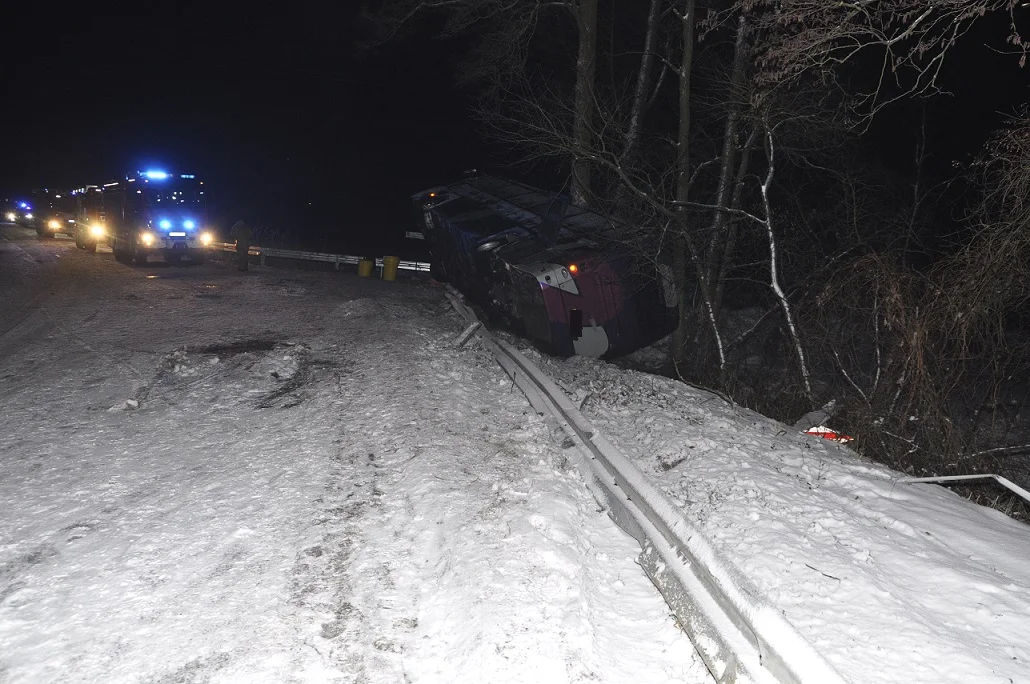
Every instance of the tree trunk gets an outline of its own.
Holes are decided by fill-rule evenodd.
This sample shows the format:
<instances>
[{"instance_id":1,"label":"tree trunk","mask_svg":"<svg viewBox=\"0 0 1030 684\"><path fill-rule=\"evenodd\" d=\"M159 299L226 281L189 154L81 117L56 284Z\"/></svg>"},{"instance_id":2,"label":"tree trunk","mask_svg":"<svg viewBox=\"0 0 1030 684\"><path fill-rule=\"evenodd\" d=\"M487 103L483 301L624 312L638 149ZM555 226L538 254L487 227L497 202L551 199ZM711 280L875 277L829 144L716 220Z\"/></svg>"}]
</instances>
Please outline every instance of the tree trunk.
<instances>
[{"instance_id":1,"label":"tree trunk","mask_svg":"<svg viewBox=\"0 0 1030 684\"><path fill-rule=\"evenodd\" d=\"M596 53L598 0L580 0L576 9L576 18L579 35L576 76L573 133L574 137L575 156L572 172L572 194L574 202L585 205L591 203L591 171L589 158L592 148L592 137L594 102L594 85L596 66Z\"/></svg>"},{"instance_id":2,"label":"tree trunk","mask_svg":"<svg viewBox=\"0 0 1030 684\"><path fill-rule=\"evenodd\" d=\"M679 302L678 325L672 337L671 359L677 365L684 360L687 335L687 278L688 250L686 202L688 198L690 177L689 156L689 147L691 127L691 81L694 52L696 19L695 0L684 0L684 8L682 16L682 55L679 73L679 115L676 197L680 214L676 228L678 233L674 243L674 273Z\"/></svg>"},{"instance_id":3,"label":"tree trunk","mask_svg":"<svg viewBox=\"0 0 1030 684\"><path fill-rule=\"evenodd\" d=\"M791 307L785 293L779 283L777 245L773 228L771 206L769 195L775 168L774 161L774 146L772 132L766 124L764 131L768 170L761 187L765 226L770 250L770 285L782 308L790 336L799 364L799 371L807 398L811 404L813 398L809 370Z\"/></svg>"},{"instance_id":4,"label":"tree trunk","mask_svg":"<svg viewBox=\"0 0 1030 684\"><path fill-rule=\"evenodd\" d=\"M702 356L707 355L708 341L717 338L712 329L706 335L708 314L711 314L712 325L717 327L724 288L720 287L726 266L725 261L732 253L736 238L730 236L736 225L729 217L726 211L730 206L735 187L734 178L738 148L737 140L741 108L740 98L743 88L745 61L745 50L746 16L742 11L738 17L734 56L732 64L726 121L724 125L723 141L715 204L718 208L712 214L708 245L699 268L705 275L702 281L708 289L706 293L712 312L699 312L698 329L694 337Z\"/></svg>"},{"instance_id":5,"label":"tree trunk","mask_svg":"<svg viewBox=\"0 0 1030 684\"><path fill-rule=\"evenodd\" d=\"M621 165L630 165L635 158L638 150L641 134L644 111L648 101L648 95L655 54L655 43L657 38L660 0L650 0L645 41L638 71L622 157Z\"/></svg>"},{"instance_id":6,"label":"tree trunk","mask_svg":"<svg viewBox=\"0 0 1030 684\"><path fill-rule=\"evenodd\" d=\"M718 322L724 296L726 279L730 261L736 245L740 221L736 218L728 220L722 247L722 255L719 259L719 269L716 277L715 292L713 299L713 305L715 318ZM739 162L729 206L730 209L739 209L740 205L745 176L750 165L751 153L759 132L754 128L741 149Z\"/></svg>"},{"instance_id":7,"label":"tree trunk","mask_svg":"<svg viewBox=\"0 0 1030 684\"><path fill-rule=\"evenodd\" d=\"M741 104L739 100L743 87L745 60L745 51L744 38L746 31L746 16L741 12L738 22L730 84L730 97L728 114L725 122L720 171L717 189L716 205L722 209L728 209L734 188L734 176L736 161L738 124L740 119ZM731 222L726 211L716 210L713 216L705 266L710 287L715 288L719 280L718 275L722 267L720 256L725 253L722 247L726 237L727 227ZM720 308L720 301L713 291L713 305L716 309Z\"/></svg>"}]
</instances>

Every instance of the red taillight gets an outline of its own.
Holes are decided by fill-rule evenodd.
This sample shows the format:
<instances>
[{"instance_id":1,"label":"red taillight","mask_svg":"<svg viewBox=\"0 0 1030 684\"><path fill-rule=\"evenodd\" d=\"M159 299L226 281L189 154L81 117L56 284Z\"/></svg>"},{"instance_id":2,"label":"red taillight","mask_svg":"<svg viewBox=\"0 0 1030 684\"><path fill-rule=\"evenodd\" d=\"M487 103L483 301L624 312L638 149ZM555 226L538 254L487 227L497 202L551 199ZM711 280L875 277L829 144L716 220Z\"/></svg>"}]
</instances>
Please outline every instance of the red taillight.
<instances>
[{"instance_id":1,"label":"red taillight","mask_svg":"<svg viewBox=\"0 0 1030 684\"><path fill-rule=\"evenodd\" d=\"M574 274L578 273L579 267L575 264L571 264L568 266L568 270L571 274L575 275Z\"/></svg>"}]
</instances>

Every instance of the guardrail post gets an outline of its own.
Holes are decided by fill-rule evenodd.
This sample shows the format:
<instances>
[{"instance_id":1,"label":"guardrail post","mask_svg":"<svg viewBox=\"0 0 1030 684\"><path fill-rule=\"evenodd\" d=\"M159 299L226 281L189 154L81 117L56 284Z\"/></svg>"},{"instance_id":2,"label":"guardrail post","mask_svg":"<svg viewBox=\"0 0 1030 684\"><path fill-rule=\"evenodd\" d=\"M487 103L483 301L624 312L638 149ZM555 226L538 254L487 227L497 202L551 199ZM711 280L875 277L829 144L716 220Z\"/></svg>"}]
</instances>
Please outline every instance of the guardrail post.
<instances>
[{"instance_id":1,"label":"guardrail post","mask_svg":"<svg viewBox=\"0 0 1030 684\"><path fill-rule=\"evenodd\" d=\"M467 326L465 330L454 340L453 345L454 346L459 348L464 346L472 336L481 326L481 322L475 321Z\"/></svg>"}]
</instances>

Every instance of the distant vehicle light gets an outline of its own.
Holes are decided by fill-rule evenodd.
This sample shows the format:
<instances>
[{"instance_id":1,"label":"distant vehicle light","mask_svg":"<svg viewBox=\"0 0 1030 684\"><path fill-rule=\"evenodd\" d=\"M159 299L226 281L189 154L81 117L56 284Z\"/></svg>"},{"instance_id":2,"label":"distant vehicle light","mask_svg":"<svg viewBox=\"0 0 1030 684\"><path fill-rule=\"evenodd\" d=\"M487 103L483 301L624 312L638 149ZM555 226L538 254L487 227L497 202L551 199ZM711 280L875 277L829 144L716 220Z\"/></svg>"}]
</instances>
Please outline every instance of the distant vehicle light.
<instances>
[{"instance_id":1,"label":"distant vehicle light","mask_svg":"<svg viewBox=\"0 0 1030 684\"><path fill-rule=\"evenodd\" d=\"M578 266L575 264L572 264L568 265L568 270L571 274L575 275L579 270Z\"/></svg>"},{"instance_id":2,"label":"distant vehicle light","mask_svg":"<svg viewBox=\"0 0 1030 684\"><path fill-rule=\"evenodd\" d=\"M26 213L24 217L28 220L33 218L33 214L31 213Z\"/></svg>"},{"instance_id":3,"label":"distant vehicle light","mask_svg":"<svg viewBox=\"0 0 1030 684\"><path fill-rule=\"evenodd\" d=\"M13 212L7 212L5 215L6 220L12 222L16 220L16 214Z\"/></svg>"},{"instance_id":4,"label":"distant vehicle light","mask_svg":"<svg viewBox=\"0 0 1030 684\"><path fill-rule=\"evenodd\" d=\"M152 233L147 232L139 234L140 240L144 245L149 246L153 244L155 240L155 237Z\"/></svg>"},{"instance_id":5,"label":"distant vehicle light","mask_svg":"<svg viewBox=\"0 0 1030 684\"><path fill-rule=\"evenodd\" d=\"M213 236L210 232L205 232L200 235L200 241L204 246L210 245L213 241Z\"/></svg>"},{"instance_id":6,"label":"distant vehicle light","mask_svg":"<svg viewBox=\"0 0 1030 684\"><path fill-rule=\"evenodd\" d=\"M183 227L188 230L193 230L196 226L195 222L191 220L187 220L183 222Z\"/></svg>"},{"instance_id":7,"label":"distant vehicle light","mask_svg":"<svg viewBox=\"0 0 1030 684\"><path fill-rule=\"evenodd\" d=\"M163 180L168 178L169 174L166 172L158 170L149 170L143 173L144 176L149 179L159 180Z\"/></svg>"},{"instance_id":8,"label":"distant vehicle light","mask_svg":"<svg viewBox=\"0 0 1030 684\"><path fill-rule=\"evenodd\" d=\"M61 224L58 220L50 220L48 223L48 227L51 229L55 230L59 229Z\"/></svg>"},{"instance_id":9,"label":"distant vehicle light","mask_svg":"<svg viewBox=\"0 0 1030 684\"><path fill-rule=\"evenodd\" d=\"M98 224L93 224L89 229L91 235L95 237L103 237L105 234L105 230L103 226Z\"/></svg>"},{"instance_id":10,"label":"distant vehicle light","mask_svg":"<svg viewBox=\"0 0 1030 684\"><path fill-rule=\"evenodd\" d=\"M159 227L164 230L169 230L172 226L171 221L167 219L159 220Z\"/></svg>"},{"instance_id":11,"label":"distant vehicle light","mask_svg":"<svg viewBox=\"0 0 1030 684\"><path fill-rule=\"evenodd\" d=\"M432 198L436 197L436 193L434 192L430 192L429 195L430 198Z\"/></svg>"}]
</instances>

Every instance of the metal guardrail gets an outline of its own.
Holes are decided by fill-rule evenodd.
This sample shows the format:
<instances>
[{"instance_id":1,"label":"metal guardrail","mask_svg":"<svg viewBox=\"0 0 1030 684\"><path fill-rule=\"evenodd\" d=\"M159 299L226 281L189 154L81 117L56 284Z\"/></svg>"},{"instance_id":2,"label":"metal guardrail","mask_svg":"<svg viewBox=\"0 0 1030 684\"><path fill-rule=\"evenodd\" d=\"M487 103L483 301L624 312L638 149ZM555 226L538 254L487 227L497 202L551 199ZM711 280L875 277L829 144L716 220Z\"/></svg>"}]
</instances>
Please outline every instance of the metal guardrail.
<instances>
[{"instance_id":1,"label":"metal guardrail","mask_svg":"<svg viewBox=\"0 0 1030 684\"><path fill-rule=\"evenodd\" d=\"M471 324L458 338L461 343L476 333L535 409L562 429L574 445L581 472L598 501L608 508L610 517L641 544L640 564L663 596L719 684L845 684L841 676L760 593L739 570L725 562L690 520L626 457L587 421L560 388L520 352L489 334L454 290L448 287L448 297L456 310Z\"/></svg>"},{"instance_id":2,"label":"metal guardrail","mask_svg":"<svg viewBox=\"0 0 1030 684\"><path fill-rule=\"evenodd\" d=\"M898 482L907 484L924 483L948 483L992 479L1028 502L1030 502L1030 492L1007 479L997 474L970 474L968 475L942 476L922 477L910 477L898 479Z\"/></svg>"},{"instance_id":3,"label":"metal guardrail","mask_svg":"<svg viewBox=\"0 0 1030 684\"><path fill-rule=\"evenodd\" d=\"M292 259L333 263L338 271L341 265L357 265L364 257L307 251L251 246L249 250L249 255L260 257L263 266L267 257ZM401 260L397 269L418 272L430 272L430 266L428 262ZM235 245L231 243L213 243L210 247L223 251L231 252L235 251ZM383 268L383 259L378 257L375 261L376 268Z\"/></svg>"}]
</instances>

